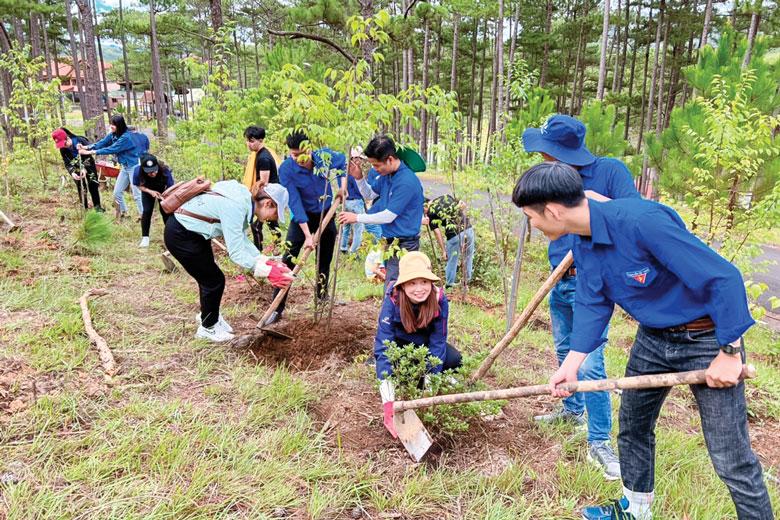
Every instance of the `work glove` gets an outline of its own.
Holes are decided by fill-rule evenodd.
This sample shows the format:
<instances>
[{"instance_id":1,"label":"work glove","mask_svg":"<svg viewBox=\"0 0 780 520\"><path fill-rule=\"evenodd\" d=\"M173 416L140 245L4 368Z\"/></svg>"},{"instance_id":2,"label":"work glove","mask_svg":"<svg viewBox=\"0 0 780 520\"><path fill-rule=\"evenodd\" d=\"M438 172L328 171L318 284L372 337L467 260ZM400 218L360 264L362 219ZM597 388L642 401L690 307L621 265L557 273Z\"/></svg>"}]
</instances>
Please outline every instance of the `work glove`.
<instances>
[{"instance_id":1,"label":"work glove","mask_svg":"<svg viewBox=\"0 0 780 520\"><path fill-rule=\"evenodd\" d=\"M379 388L383 404L384 414L384 425L393 436L395 438L399 437L394 428L394 411L393 409L395 397L394 392L394 386L392 382L386 379L381 382Z\"/></svg>"},{"instance_id":2,"label":"work glove","mask_svg":"<svg viewBox=\"0 0 780 520\"><path fill-rule=\"evenodd\" d=\"M268 279L272 286L276 288L282 288L288 286L291 282L293 278L291 270L282 262L270 259L264 255L259 255L254 270L254 276L257 278L263 277Z\"/></svg>"}]
</instances>

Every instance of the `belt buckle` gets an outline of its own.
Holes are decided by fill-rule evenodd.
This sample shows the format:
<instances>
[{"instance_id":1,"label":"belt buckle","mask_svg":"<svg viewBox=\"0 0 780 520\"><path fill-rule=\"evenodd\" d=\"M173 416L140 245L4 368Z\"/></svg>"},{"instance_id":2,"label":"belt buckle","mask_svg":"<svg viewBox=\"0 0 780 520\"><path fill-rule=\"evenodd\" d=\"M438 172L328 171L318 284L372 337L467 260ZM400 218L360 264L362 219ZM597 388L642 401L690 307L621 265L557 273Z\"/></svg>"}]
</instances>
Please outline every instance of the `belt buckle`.
<instances>
[{"instance_id":1,"label":"belt buckle","mask_svg":"<svg viewBox=\"0 0 780 520\"><path fill-rule=\"evenodd\" d=\"M680 325L669 327L667 329L668 331L675 332L683 332L688 330L685 324L681 325Z\"/></svg>"}]
</instances>

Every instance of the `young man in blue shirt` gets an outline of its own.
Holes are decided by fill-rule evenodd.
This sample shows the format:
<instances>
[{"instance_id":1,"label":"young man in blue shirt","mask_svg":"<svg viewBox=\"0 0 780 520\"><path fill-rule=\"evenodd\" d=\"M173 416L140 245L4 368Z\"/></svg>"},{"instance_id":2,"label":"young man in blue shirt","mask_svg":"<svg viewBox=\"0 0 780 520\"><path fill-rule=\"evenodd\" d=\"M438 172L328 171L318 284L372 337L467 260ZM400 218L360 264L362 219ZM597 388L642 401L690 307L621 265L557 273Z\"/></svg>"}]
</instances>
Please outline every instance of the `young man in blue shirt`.
<instances>
[{"instance_id":1,"label":"young man in blue shirt","mask_svg":"<svg viewBox=\"0 0 780 520\"><path fill-rule=\"evenodd\" d=\"M391 257L386 260L386 278L384 287L385 293L390 284L398 278L399 251L403 250L410 251L418 251L424 200L422 184L413 171L399 158L395 143L388 135L382 135L372 139L366 147L364 152L372 166L368 176L373 180L378 172L379 176L371 185L358 169L350 169L350 175L354 175L364 198L370 200L378 199L365 214L357 214L350 212L342 212L338 218L341 225L349 224L357 222L365 224L380 224L382 228L382 236L386 239L388 248L397 248Z\"/></svg>"},{"instance_id":2,"label":"young man in blue shirt","mask_svg":"<svg viewBox=\"0 0 780 520\"><path fill-rule=\"evenodd\" d=\"M628 168L618 159L594 156L585 146L586 127L580 120L560 114L549 117L541 129L529 128L524 131L522 138L526 152L540 152L546 161L561 161L578 171L588 196L601 201L624 198L640 199ZM561 408L550 414L537 416L535 420L542 422L566 420L578 425L585 424L584 410L587 410L587 423L589 448L588 459L603 468L605 479L614 480L620 479L620 467L618 459L610 443L612 424L612 413L609 392L578 393L563 401ZM563 361L570 349L577 271L576 262L551 291L549 300L553 337L559 363ZM579 380L594 380L606 378L603 352L607 339L608 326L603 332L601 344L587 358L580 369ZM548 254L552 270L556 268L572 247L573 236L566 235L549 243Z\"/></svg>"},{"instance_id":3,"label":"young man in blue shirt","mask_svg":"<svg viewBox=\"0 0 780 520\"><path fill-rule=\"evenodd\" d=\"M335 171L340 185L339 195L342 201L346 196L346 155L326 149L313 150L309 149L309 138L304 132L299 130L287 136L286 142L289 149L289 155L282 163L278 170L280 184L287 189L292 217L285 240L290 245L282 260L291 270L295 265L293 261L298 255L302 247L314 249L313 237L320 225L320 221L328 211L334 200L334 196L330 182L331 173ZM322 231L319 241L320 249L318 259L317 297L326 301L330 264L332 259L337 233L334 220L330 220ZM277 309L263 325L270 325L280 320L286 304L286 295Z\"/></svg>"},{"instance_id":4,"label":"young man in blue shirt","mask_svg":"<svg viewBox=\"0 0 780 520\"><path fill-rule=\"evenodd\" d=\"M774 517L759 462L751 449L748 433L744 383L739 380L744 360L742 336L753 324L740 271L689 232L673 209L651 201L622 199L602 203L585 198L581 176L565 164L547 162L532 167L519 179L513 193L513 202L524 211L532 225L554 240L568 234L573 235L572 248L578 271L571 350L549 382L555 397L566 397L570 394L555 387L559 383L577 380L578 370L589 354L603 343L603 332L617 304L640 323L626 369L626 376L706 369L707 384L690 386L699 407L704 438L715 470L730 491L739 519L769 520ZM587 507L581 512L586 520L648 520L654 491L655 425L669 388L623 390L618 440L624 497L607 507Z\"/></svg>"}]
</instances>

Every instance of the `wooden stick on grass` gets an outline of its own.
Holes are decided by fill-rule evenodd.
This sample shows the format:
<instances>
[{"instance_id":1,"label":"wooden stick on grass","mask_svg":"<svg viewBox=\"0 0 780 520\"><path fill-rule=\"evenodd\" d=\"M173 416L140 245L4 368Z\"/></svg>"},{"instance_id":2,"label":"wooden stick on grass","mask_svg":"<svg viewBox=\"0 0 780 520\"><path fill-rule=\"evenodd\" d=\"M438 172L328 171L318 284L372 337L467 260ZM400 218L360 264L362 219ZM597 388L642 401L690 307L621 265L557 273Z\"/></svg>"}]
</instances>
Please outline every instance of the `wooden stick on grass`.
<instances>
[{"instance_id":1,"label":"wooden stick on grass","mask_svg":"<svg viewBox=\"0 0 780 520\"><path fill-rule=\"evenodd\" d=\"M570 250L564 259L553 272L535 294L510 329L501 340L497 343L472 377L472 381L477 381L482 378L487 371L492 365L495 360L514 339L523 327L527 324L537 307L573 263L573 256Z\"/></svg>"},{"instance_id":2,"label":"wooden stick on grass","mask_svg":"<svg viewBox=\"0 0 780 520\"><path fill-rule=\"evenodd\" d=\"M10 227L9 232L17 231L16 230L20 227L12 221L11 220L6 214L1 211L0 212L0 216L6 223L6 224Z\"/></svg>"},{"instance_id":3,"label":"wooden stick on grass","mask_svg":"<svg viewBox=\"0 0 780 520\"><path fill-rule=\"evenodd\" d=\"M83 294L79 300L86 332L91 341L96 345L98 352L105 374L110 377L116 374L116 364L112 353L106 341L96 331L93 326L90 311L88 307L88 298L91 296L103 296L109 293L104 289L89 289Z\"/></svg>"}]
</instances>

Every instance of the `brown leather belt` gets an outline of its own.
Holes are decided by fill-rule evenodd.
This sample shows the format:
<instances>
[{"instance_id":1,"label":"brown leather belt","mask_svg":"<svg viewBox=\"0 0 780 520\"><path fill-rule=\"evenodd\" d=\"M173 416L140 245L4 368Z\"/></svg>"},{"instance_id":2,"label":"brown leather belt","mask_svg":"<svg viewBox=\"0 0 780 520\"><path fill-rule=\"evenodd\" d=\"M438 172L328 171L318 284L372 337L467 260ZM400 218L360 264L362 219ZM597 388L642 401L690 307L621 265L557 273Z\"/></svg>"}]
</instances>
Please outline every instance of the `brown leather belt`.
<instances>
[{"instance_id":1,"label":"brown leather belt","mask_svg":"<svg viewBox=\"0 0 780 520\"><path fill-rule=\"evenodd\" d=\"M564 276L576 277L577 275L577 271L576 266L571 266L564 274Z\"/></svg>"},{"instance_id":2,"label":"brown leather belt","mask_svg":"<svg viewBox=\"0 0 780 520\"><path fill-rule=\"evenodd\" d=\"M676 326L668 327L665 330L676 332L687 331L701 331L712 330L715 328L715 324L709 316L703 317L684 324Z\"/></svg>"}]
</instances>

